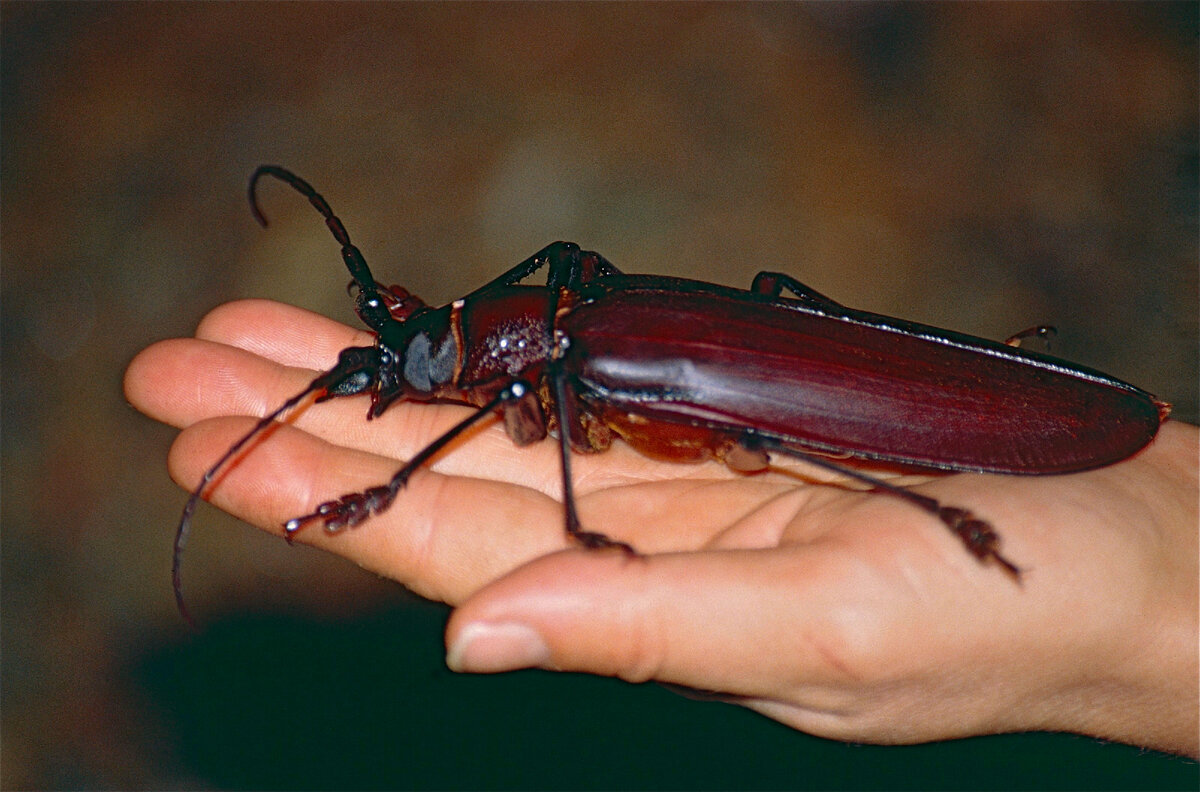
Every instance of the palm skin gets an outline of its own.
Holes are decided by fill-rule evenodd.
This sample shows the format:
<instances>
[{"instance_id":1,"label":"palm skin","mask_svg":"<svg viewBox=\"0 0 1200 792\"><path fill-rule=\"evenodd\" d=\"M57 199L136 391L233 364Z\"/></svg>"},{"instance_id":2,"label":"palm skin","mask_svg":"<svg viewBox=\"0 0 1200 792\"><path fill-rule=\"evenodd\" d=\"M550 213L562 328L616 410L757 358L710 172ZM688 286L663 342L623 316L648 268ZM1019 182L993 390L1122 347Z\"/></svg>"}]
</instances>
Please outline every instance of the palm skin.
<instances>
[{"instance_id":1,"label":"palm skin","mask_svg":"<svg viewBox=\"0 0 1200 792\"><path fill-rule=\"evenodd\" d=\"M532 665L667 682L715 691L801 730L847 740L896 743L1027 729L1074 731L1193 755L1197 754L1197 429L1168 421L1151 447L1124 463L1080 474L1034 477L955 474L896 479L948 504L967 507L993 524L1003 538L1002 552L1024 570L1020 582L971 556L936 520L896 498L814 483L829 477L797 463L782 474L743 476L715 463L684 465L648 459L619 443L605 453L572 457L577 499L583 526L634 546L641 555L575 548L564 535L558 448L548 441L519 450L495 423L460 439L411 480L388 511L336 536L310 525L298 537L457 608L447 628L448 661L455 670L490 672ZM183 430L169 455L172 476L188 488L255 420L275 407L305 386L347 346L371 344L372 336L290 306L251 300L219 307L202 322L195 339L163 341L140 353L126 373L126 393L137 409ZM286 519L310 512L317 503L384 482L408 459L468 413L464 406L399 404L368 424L365 398L346 398L307 409L247 455L208 495L217 506L278 535Z\"/></svg>"}]
</instances>

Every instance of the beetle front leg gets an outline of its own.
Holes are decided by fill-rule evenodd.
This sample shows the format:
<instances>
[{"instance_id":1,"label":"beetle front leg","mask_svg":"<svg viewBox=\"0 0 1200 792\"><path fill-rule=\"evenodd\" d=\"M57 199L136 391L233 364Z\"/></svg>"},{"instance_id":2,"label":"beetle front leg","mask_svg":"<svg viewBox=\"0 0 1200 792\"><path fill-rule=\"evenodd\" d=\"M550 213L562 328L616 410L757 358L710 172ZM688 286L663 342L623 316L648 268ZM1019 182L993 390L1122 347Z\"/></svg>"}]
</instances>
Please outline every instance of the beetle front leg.
<instances>
[{"instance_id":1,"label":"beetle front leg","mask_svg":"<svg viewBox=\"0 0 1200 792\"><path fill-rule=\"evenodd\" d=\"M560 288L575 289L582 285L598 278L621 274L621 271L600 255L592 251L584 251L575 243L560 241L550 244L506 272L471 292L463 299L468 300L499 288L513 286L544 267L548 270L546 284L549 289L556 291Z\"/></svg>"},{"instance_id":2,"label":"beetle front leg","mask_svg":"<svg viewBox=\"0 0 1200 792\"><path fill-rule=\"evenodd\" d=\"M284 522L285 539L291 544L296 533L312 522L321 521L327 533L336 533L346 528L354 527L373 514L379 514L387 509L413 473L449 443L475 424L490 416L493 410L506 404L519 403L534 391L527 381L518 380L509 384L487 403L426 446L395 474L387 484L322 503L311 513Z\"/></svg>"}]
</instances>

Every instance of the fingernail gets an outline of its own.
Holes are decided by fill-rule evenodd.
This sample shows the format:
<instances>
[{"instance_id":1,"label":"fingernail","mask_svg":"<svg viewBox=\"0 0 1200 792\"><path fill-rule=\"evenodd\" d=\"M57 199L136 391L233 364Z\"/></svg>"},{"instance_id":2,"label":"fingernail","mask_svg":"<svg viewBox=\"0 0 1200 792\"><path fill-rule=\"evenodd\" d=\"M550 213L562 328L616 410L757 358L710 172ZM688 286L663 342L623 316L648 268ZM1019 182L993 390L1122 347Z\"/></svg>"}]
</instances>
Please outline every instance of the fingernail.
<instances>
[{"instance_id":1,"label":"fingernail","mask_svg":"<svg viewBox=\"0 0 1200 792\"><path fill-rule=\"evenodd\" d=\"M475 622L464 627L447 652L446 663L452 671L474 673L492 673L544 665L550 660L550 652L540 634L527 625L516 623L497 623Z\"/></svg>"}]
</instances>

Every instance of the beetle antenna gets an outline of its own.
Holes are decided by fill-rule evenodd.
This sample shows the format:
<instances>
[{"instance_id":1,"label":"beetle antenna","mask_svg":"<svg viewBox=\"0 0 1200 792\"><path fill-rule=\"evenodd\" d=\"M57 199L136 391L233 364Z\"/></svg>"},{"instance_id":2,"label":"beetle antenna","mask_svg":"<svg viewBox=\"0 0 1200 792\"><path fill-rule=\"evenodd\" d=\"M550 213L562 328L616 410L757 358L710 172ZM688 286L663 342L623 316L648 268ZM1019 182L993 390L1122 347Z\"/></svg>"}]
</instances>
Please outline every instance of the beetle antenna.
<instances>
[{"instance_id":1,"label":"beetle antenna","mask_svg":"<svg viewBox=\"0 0 1200 792\"><path fill-rule=\"evenodd\" d=\"M306 197L312 205L322 216L335 239L341 246L342 257L358 289L356 300L356 311L367 325L378 332L391 318L384 301L379 295L379 286L369 268L361 251L353 244L345 227L324 198L306 181L283 167L272 165L262 165L257 168L250 179L248 193L251 210L256 220L266 228L267 221L257 201L257 183L263 175L270 175L284 182Z\"/></svg>"},{"instance_id":2,"label":"beetle antenna","mask_svg":"<svg viewBox=\"0 0 1200 792\"><path fill-rule=\"evenodd\" d=\"M203 492L213 480L215 476L226 464L232 458L254 438L269 426L281 415L294 407L317 389L312 385L290 399L271 413L258 421L255 426L233 445L203 476L197 486L193 489L183 510L176 534L173 557L172 577L176 601L179 611L185 620L194 628L196 625L186 605L182 587L181 569L183 553L190 530L192 516Z\"/></svg>"},{"instance_id":3,"label":"beetle antenna","mask_svg":"<svg viewBox=\"0 0 1200 792\"><path fill-rule=\"evenodd\" d=\"M230 447L220 459L208 469L192 492L184 508L177 528L173 551L172 580L178 610L187 623L195 629L196 624L187 607L183 593L181 571L183 554L190 531L192 516L204 491L214 479L217 473L253 439L265 430L282 415L294 408L304 399L314 393L318 394L317 402L337 396L358 394L368 389L375 381L379 363L378 351L373 347L351 347L342 351L335 366L317 376L306 388L289 399L276 409L258 421L255 426Z\"/></svg>"}]
</instances>

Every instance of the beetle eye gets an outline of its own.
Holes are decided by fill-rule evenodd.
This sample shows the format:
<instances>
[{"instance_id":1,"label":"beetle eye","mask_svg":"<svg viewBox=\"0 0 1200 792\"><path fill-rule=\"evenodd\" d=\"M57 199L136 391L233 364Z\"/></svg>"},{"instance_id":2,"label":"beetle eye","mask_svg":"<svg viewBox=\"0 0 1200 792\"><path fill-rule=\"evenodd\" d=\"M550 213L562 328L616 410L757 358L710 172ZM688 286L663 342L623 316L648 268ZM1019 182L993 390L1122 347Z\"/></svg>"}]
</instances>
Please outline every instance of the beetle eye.
<instances>
[{"instance_id":1,"label":"beetle eye","mask_svg":"<svg viewBox=\"0 0 1200 792\"><path fill-rule=\"evenodd\" d=\"M429 375L431 342L428 334L421 332L413 337L404 352L404 360L403 373L405 381L414 389L424 392L430 392L433 386Z\"/></svg>"},{"instance_id":2,"label":"beetle eye","mask_svg":"<svg viewBox=\"0 0 1200 792\"><path fill-rule=\"evenodd\" d=\"M424 393L432 392L435 387L449 382L453 376L457 357L457 346L452 334L446 333L435 352L429 335L425 332L420 332L413 336L404 352L403 376L406 383L412 388Z\"/></svg>"},{"instance_id":3,"label":"beetle eye","mask_svg":"<svg viewBox=\"0 0 1200 792\"><path fill-rule=\"evenodd\" d=\"M428 372L429 378L434 384L441 385L447 383L453 377L457 356L457 345L452 333L447 333L444 337L434 356L429 361Z\"/></svg>"}]
</instances>

